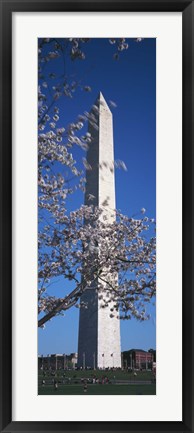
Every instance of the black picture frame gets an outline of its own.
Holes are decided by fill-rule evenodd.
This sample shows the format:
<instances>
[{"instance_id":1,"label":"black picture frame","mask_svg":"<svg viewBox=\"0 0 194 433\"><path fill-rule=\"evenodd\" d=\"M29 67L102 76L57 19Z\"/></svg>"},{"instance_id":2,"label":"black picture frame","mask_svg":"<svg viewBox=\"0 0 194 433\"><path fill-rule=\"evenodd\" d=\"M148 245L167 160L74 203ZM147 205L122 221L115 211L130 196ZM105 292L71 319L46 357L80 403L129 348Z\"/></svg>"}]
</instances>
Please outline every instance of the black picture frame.
<instances>
[{"instance_id":1,"label":"black picture frame","mask_svg":"<svg viewBox=\"0 0 194 433\"><path fill-rule=\"evenodd\" d=\"M0 306L1 310L0 333L0 373L1 377L0 396L0 427L2 432L58 432L77 432L82 431L107 433L112 431L141 432L147 431L162 432L194 432L193 388L194 376L192 369L193 353L194 346L192 338L193 324L193 281L192 258L193 232L192 208L193 202L192 189L194 185L192 173L193 161L192 140L193 136L192 113L193 106L194 54L191 49L194 45L194 2L186 0L130 0L86 1L74 0L70 1L60 0L56 1L52 0L20 0L0 0L1 12L1 20L0 24L1 32L1 112L1 135L0 158L1 170L0 195L1 199L0 216L1 237L0 276L1 280L0 291ZM12 422L12 292L12 143L12 104L11 97L12 87L11 83L12 77L11 68L12 12L20 12L97 11L107 11L122 12L127 11L148 12L182 12L183 26L183 151L183 400L183 422L178 422L35 422Z\"/></svg>"}]
</instances>

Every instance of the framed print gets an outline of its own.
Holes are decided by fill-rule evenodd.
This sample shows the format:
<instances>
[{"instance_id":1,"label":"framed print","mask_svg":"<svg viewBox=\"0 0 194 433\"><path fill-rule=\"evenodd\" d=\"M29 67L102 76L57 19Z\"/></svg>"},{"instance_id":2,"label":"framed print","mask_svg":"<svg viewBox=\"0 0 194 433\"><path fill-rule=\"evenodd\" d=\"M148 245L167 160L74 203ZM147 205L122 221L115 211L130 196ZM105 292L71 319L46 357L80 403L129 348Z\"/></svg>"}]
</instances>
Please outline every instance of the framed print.
<instances>
[{"instance_id":1,"label":"framed print","mask_svg":"<svg viewBox=\"0 0 194 433\"><path fill-rule=\"evenodd\" d=\"M178 431L193 431L192 410L192 329L192 124L193 84L192 79L193 1L129 1L120 2L17 1L9 2L1 0L2 37L1 172L1 284L1 431Z\"/></svg>"}]
</instances>

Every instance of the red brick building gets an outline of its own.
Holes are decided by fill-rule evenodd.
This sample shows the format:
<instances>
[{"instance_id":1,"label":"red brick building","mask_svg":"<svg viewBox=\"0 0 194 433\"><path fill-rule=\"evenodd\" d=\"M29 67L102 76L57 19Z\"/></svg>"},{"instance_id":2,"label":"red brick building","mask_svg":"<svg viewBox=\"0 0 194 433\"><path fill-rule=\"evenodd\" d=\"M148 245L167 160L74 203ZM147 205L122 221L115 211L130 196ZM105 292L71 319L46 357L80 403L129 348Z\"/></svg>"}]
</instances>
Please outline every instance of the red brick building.
<instances>
[{"instance_id":1,"label":"red brick building","mask_svg":"<svg viewBox=\"0 0 194 433\"><path fill-rule=\"evenodd\" d=\"M137 369L141 370L152 369L153 359L153 354L152 352L148 352L140 349L132 349L121 353L123 354L122 355L123 361L123 367L126 368Z\"/></svg>"}]
</instances>

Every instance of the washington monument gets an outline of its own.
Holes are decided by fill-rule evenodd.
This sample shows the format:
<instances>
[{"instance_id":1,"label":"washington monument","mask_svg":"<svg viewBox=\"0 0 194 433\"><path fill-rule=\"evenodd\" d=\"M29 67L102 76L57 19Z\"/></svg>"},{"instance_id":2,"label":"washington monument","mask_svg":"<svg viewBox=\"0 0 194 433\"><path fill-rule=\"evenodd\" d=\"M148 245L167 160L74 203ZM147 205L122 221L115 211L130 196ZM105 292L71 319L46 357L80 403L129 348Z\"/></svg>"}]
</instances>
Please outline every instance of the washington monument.
<instances>
[{"instance_id":1,"label":"washington monument","mask_svg":"<svg viewBox=\"0 0 194 433\"><path fill-rule=\"evenodd\" d=\"M87 309L83 308L80 309L78 352L78 366L84 368L88 367L93 368L121 367L120 327L120 321L115 317L110 317L110 310L112 307L111 303L106 308L101 308L100 300L98 298L98 293L92 285L84 293L81 298L87 305ZM110 170L110 165L114 160L113 135L113 129L112 114L101 92L100 93L94 107L98 107L94 111L93 107L91 112L95 117L97 121L98 129L97 129L89 123L88 130L91 135L91 143L87 152L87 161L93 169L86 171L86 181L85 204L91 206L90 195L94 197L92 203L95 206L101 207L108 197L108 222L114 221L115 217L113 210L115 209L115 181L114 170Z\"/></svg>"}]
</instances>

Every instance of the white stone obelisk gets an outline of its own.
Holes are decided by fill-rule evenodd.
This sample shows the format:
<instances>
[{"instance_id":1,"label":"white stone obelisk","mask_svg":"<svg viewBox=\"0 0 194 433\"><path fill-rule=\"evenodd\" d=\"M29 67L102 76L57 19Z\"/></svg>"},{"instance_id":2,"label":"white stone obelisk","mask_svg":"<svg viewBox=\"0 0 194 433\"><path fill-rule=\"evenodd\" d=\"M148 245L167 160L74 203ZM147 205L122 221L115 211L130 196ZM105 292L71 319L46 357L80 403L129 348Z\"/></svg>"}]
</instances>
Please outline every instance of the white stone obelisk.
<instances>
[{"instance_id":1,"label":"white stone obelisk","mask_svg":"<svg viewBox=\"0 0 194 433\"><path fill-rule=\"evenodd\" d=\"M84 368L88 367L93 368L104 368L121 367L120 327L120 323L119 319L115 317L111 317L111 308L114 306L110 303L108 307L101 308L101 302L98 298L98 294L94 287L90 286L84 293L81 298L87 305L87 309L83 308L80 309L79 331L78 352L78 366ZM98 109L92 109L91 112L97 120L98 130L89 123L88 130L91 134L92 140L87 153L87 160L93 170L86 170L86 181L85 204L101 207L108 198L108 213L106 210L106 217L108 214L108 221L114 220L115 216L113 211L115 208L115 184L114 167L110 171L110 166L114 159L113 134L113 127L112 114L101 92L100 93L94 106ZM95 197L92 202L88 199L91 195Z\"/></svg>"}]
</instances>

